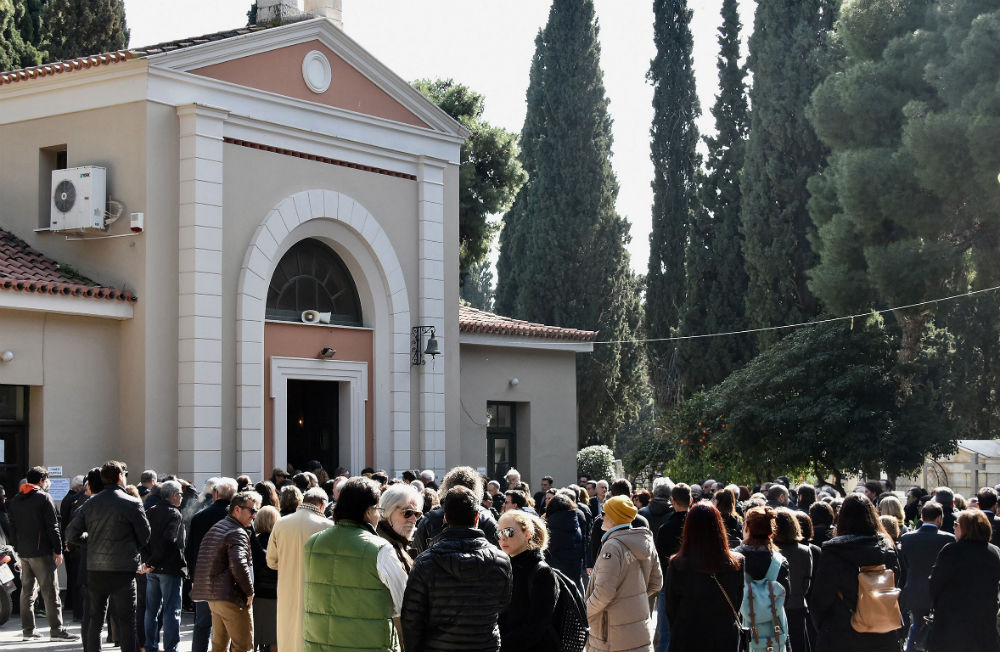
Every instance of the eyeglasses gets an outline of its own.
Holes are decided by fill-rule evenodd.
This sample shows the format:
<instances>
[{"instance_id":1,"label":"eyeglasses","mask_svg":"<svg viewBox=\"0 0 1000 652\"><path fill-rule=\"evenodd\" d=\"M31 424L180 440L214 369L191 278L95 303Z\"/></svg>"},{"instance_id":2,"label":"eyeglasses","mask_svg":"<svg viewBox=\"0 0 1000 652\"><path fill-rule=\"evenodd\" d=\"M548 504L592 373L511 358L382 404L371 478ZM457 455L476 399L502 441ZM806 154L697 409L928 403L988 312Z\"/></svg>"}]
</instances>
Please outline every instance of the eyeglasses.
<instances>
[{"instance_id":1,"label":"eyeglasses","mask_svg":"<svg viewBox=\"0 0 1000 652\"><path fill-rule=\"evenodd\" d=\"M404 509L402 512L405 519L409 519L415 516L418 519L422 517L423 513L424 512L416 510L410 509Z\"/></svg>"},{"instance_id":2,"label":"eyeglasses","mask_svg":"<svg viewBox=\"0 0 1000 652\"><path fill-rule=\"evenodd\" d=\"M508 528L503 528L498 531L499 538L504 539L514 538L513 537L515 533L515 528L507 527Z\"/></svg>"},{"instance_id":3,"label":"eyeglasses","mask_svg":"<svg viewBox=\"0 0 1000 652\"><path fill-rule=\"evenodd\" d=\"M252 516L254 516L258 513L259 509L257 508L252 507L244 506L241 505L242 508L250 512Z\"/></svg>"}]
</instances>

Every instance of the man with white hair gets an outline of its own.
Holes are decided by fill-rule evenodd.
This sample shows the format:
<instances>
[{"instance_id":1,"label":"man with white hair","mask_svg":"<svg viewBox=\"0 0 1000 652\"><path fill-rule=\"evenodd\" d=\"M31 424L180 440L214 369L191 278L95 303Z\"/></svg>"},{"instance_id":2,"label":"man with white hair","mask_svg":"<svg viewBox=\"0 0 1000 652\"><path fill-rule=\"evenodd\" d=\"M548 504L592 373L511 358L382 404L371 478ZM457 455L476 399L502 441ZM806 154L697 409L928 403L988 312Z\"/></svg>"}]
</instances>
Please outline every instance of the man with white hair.
<instances>
[{"instance_id":1,"label":"man with white hair","mask_svg":"<svg viewBox=\"0 0 1000 652\"><path fill-rule=\"evenodd\" d=\"M521 490L521 475L517 469L512 468L507 471L505 478L507 482L507 490Z\"/></svg>"},{"instance_id":2,"label":"man with white hair","mask_svg":"<svg viewBox=\"0 0 1000 652\"><path fill-rule=\"evenodd\" d=\"M305 544L312 535L333 526L333 522L323 516L327 501L327 495L323 489L316 487L304 492L302 503L295 512L281 518L273 527L266 552L267 565L278 572L277 601L277 647L280 652L288 652L304 649L303 629L305 568ZM335 484L334 494L339 494L339 488Z\"/></svg>"},{"instance_id":3,"label":"man with white hair","mask_svg":"<svg viewBox=\"0 0 1000 652\"><path fill-rule=\"evenodd\" d=\"M212 477L206 483L206 492L210 494L212 502L193 517L190 528L190 533L185 549L185 558L189 566L189 577L194 577L199 551L203 538L212 527L227 516L231 499L237 492L238 485L235 479L226 477ZM207 652L211 633L212 617L209 605L204 601L195 601L195 619L192 637L192 652Z\"/></svg>"},{"instance_id":4,"label":"man with white hair","mask_svg":"<svg viewBox=\"0 0 1000 652\"><path fill-rule=\"evenodd\" d=\"M157 650L158 628L157 618L162 606L163 628L163 651L168 652L177 652L180 637L179 633L181 614L182 586L187 569L184 553L186 533L182 515L179 509L183 497L181 484L174 480L168 480L159 485L160 501L146 513L152 533L147 546L142 550L143 564L140 573L147 574L144 626L139 638L146 650Z\"/></svg>"},{"instance_id":5,"label":"man with white hair","mask_svg":"<svg viewBox=\"0 0 1000 652\"><path fill-rule=\"evenodd\" d=\"M425 469L420 474L420 479L424 486L437 492L440 486L435 482L436 478L435 472L430 469Z\"/></svg>"}]
</instances>

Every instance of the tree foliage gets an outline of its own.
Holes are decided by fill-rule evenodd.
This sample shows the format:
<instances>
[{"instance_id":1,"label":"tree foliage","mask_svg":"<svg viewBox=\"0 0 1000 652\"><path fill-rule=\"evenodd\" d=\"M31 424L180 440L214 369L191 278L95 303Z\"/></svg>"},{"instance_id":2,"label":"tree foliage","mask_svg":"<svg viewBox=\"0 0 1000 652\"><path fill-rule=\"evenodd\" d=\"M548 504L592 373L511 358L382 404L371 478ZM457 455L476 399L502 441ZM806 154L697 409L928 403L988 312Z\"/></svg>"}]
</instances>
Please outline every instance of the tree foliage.
<instances>
[{"instance_id":1,"label":"tree foliage","mask_svg":"<svg viewBox=\"0 0 1000 652\"><path fill-rule=\"evenodd\" d=\"M838 322L805 328L788 335L711 390L696 394L669 417L661 435L659 457L630 460L632 467L644 463L672 468L673 463L695 477L751 478L756 482L807 469L822 479L832 475L838 485L845 474L874 466L893 476L920 468L926 454L938 455L953 451L954 437L947 413L941 363L950 346L943 332L929 338L929 343L914 362L913 373L924 379L920 386L929 389L898 405L896 399L894 335L879 318L863 323Z\"/></svg>"},{"instance_id":2,"label":"tree foliage","mask_svg":"<svg viewBox=\"0 0 1000 652\"><path fill-rule=\"evenodd\" d=\"M526 177L518 158L517 135L491 125L482 119L486 99L482 95L451 79L443 80L420 79L414 82L414 86L453 118L463 124L472 133L462 147L459 174L459 232L460 266L464 277L471 266L484 260L499 226L490 220L490 216L507 210Z\"/></svg>"},{"instance_id":3,"label":"tree foliage","mask_svg":"<svg viewBox=\"0 0 1000 652\"><path fill-rule=\"evenodd\" d=\"M57 61L124 49L129 43L129 31L127 27L123 0L47 0L41 19L41 31L43 46L47 52L46 61Z\"/></svg>"},{"instance_id":4,"label":"tree foliage","mask_svg":"<svg viewBox=\"0 0 1000 652\"><path fill-rule=\"evenodd\" d=\"M41 55L34 46L23 37L19 27L25 22L26 8L23 0L0 0L0 70L5 71L38 65L41 61Z\"/></svg>"},{"instance_id":5,"label":"tree foliage","mask_svg":"<svg viewBox=\"0 0 1000 652\"><path fill-rule=\"evenodd\" d=\"M653 0L656 54L646 77L653 86L654 115L650 133L654 177L652 182L653 198L647 285L645 330L650 338L667 338L678 332L685 301L685 250L692 234L691 223L697 207L696 171L699 165L697 120L700 110L695 84L692 55L693 41L690 29L691 13L686 0ZM672 343L660 341L648 346L648 357L654 393L660 406L672 404L682 396L682 372L675 363L675 348ZM701 244L692 242L690 254L699 257Z\"/></svg>"},{"instance_id":6,"label":"tree foliage","mask_svg":"<svg viewBox=\"0 0 1000 652\"><path fill-rule=\"evenodd\" d=\"M809 209L817 226L818 265L810 272L810 287L832 311L857 310L877 305L904 306L999 284L1000 272L1000 203L996 176L1000 166L1000 90L996 81L996 63L1000 49L1000 11L994 2L975 0L935 3L930 0L867 0L846 6L836 28L848 57L843 71L829 76L816 90L808 111L817 132L831 150L827 166L809 182L814 195ZM981 297L942 311L933 304L893 312L901 333L897 349L902 397L923 390L906 371L919 355L930 324L939 316L937 327L947 326L958 345L959 364L951 368L966 382L980 403L957 399L955 415L962 420L966 435L991 436L998 417L996 352L1000 343L996 297Z\"/></svg>"},{"instance_id":7,"label":"tree foliage","mask_svg":"<svg viewBox=\"0 0 1000 652\"><path fill-rule=\"evenodd\" d=\"M471 266L468 272L465 283L461 286L461 298L471 306L492 313L494 300L493 281L493 273L489 261L485 260Z\"/></svg>"},{"instance_id":8,"label":"tree foliage","mask_svg":"<svg viewBox=\"0 0 1000 652\"><path fill-rule=\"evenodd\" d=\"M813 226L807 208L807 180L821 165L825 151L805 117L805 108L814 89L822 78L828 37L822 27L826 3L821 0L776 0L759 3L755 15L754 30L749 41L750 51L748 65L754 79L749 98L753 109L742 182L742 218L748 284L745 303L749 326L766 327L806 321L817 314L819 306L807 286L806 270L815 265L816 258L809 241ZM758 334L758 344L764 348L778 338L772 331Z\"/></svg>"},{"instance_id":9,"label":"tree foliage","mask_svg":"<svg viewBox=\"0 0 1000 652\"><path fill-rule=\"evenodd\" d=\"M577 454L577 470L578 476L584 475L593 480L611 480L614 476L614 452L606 445L592 445L579 450Z\"/></svg>"},{"instance_id":10,"label":"tree foliage","mask_svg":"<svg viewBox=\"0 0 1000 652\"><path fill-rule=\"evenodd\" d=\"M736 0L724 0L719 38L720 52L717 65L720 79L720 90L712 109L717 131L716 135L705 138L708 153L705 172L701 175L698 206L694 212L686 255L686 294L679 333L684 336L745 330L746 324L744 301L747 283L740 225L741 172L743 165L749 118L745 85L746 67L740 64L740 23ZM753 346L751 337L732 336L682 340L677 343L678 362L687 391L712 387L751 358Z\"/></svg>"},{"instance_id":11,"label":"tree foliage","mask_svg":"<svg viewBox=\"0 0 1000 652\"><path fill-rule=\"evenodd\" d=\"M598 330L603 341L632 341L641 315L638 297L639 282L630 271L626 245L629 239L629 223L614 211L618 188L610 163L612 134L600 63L600 50L592 0L553 0L547 24L538 36L529 81L521 160L529 177L504 220L498 269L497 309L511 316L552 325ZM646 386L646 370L641 348L624 343L596 346L594 353L577 357L578 416L581 441L614 443L617 432L637 414Z\"/></svg>"}]
</instances>

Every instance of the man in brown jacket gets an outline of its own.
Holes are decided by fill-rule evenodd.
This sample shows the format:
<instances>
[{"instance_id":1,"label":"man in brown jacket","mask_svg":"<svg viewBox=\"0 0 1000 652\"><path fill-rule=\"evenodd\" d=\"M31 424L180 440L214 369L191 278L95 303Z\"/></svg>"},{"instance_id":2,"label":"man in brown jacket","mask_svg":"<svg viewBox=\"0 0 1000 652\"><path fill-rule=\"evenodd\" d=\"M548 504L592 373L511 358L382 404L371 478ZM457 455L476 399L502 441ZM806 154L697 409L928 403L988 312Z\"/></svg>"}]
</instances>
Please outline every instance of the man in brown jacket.
<instances>
[{"instance_id":1,"label":"man in brown jacket","mask_svg":"<svg viewBox=\"0 0 1000 652\"><path fill-rule=\"evenodd\" d=\"M254 593L252 574L252 560L249 536L246 530L251 524L262 502L261 496L254 491L243 491L232 498L227 516L212 527L205 536L200 546L191 595L192 599L208 602L212 616L212 652L225 652L230 649L234 652L247 652L253 649L253 631L252 604Z\"/></svg>"}]
</instances>

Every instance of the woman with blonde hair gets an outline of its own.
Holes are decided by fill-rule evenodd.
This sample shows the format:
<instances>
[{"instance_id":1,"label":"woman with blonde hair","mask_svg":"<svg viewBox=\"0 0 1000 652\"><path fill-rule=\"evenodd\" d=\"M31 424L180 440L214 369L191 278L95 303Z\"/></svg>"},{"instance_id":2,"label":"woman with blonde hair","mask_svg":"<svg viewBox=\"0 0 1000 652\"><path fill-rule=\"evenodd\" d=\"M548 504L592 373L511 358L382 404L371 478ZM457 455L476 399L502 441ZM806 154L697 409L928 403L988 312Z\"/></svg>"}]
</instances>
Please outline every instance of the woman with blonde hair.
<instances>
[{"instance_id":1,"label":"woman with blonde hair","mask_svg":"<svg viewBox=\"0 0 1000 652\"><path fill-rule=\"evenodd\" d=\"M899 536L908 532L909 528L906 525L905 514L903 506L900 500L895 496L890 495L882 498L878 504L879 516L893 516L897 521L896 531L899 533L893 537L894 541L898 540Z\"/></svg>"},{"instance_id":2,"label":"woman with blonde hair","mask_svg":"<svg viewBox=\"0 0 1000 652\"><path fill-rule=\"evenodd\" d=\"M554 572L544 560L544 552L548 544L548 534L544 522L536 515L520 510L511 510L502 515L498 523L499 543L502 550L510 556L513 580L511 598L507 608L499 616L499 627L501 640L501 652L546 652L559 649L560 640L553 619L554 608L558 598L558 586Z\"/></svg>"}]
</instances>

